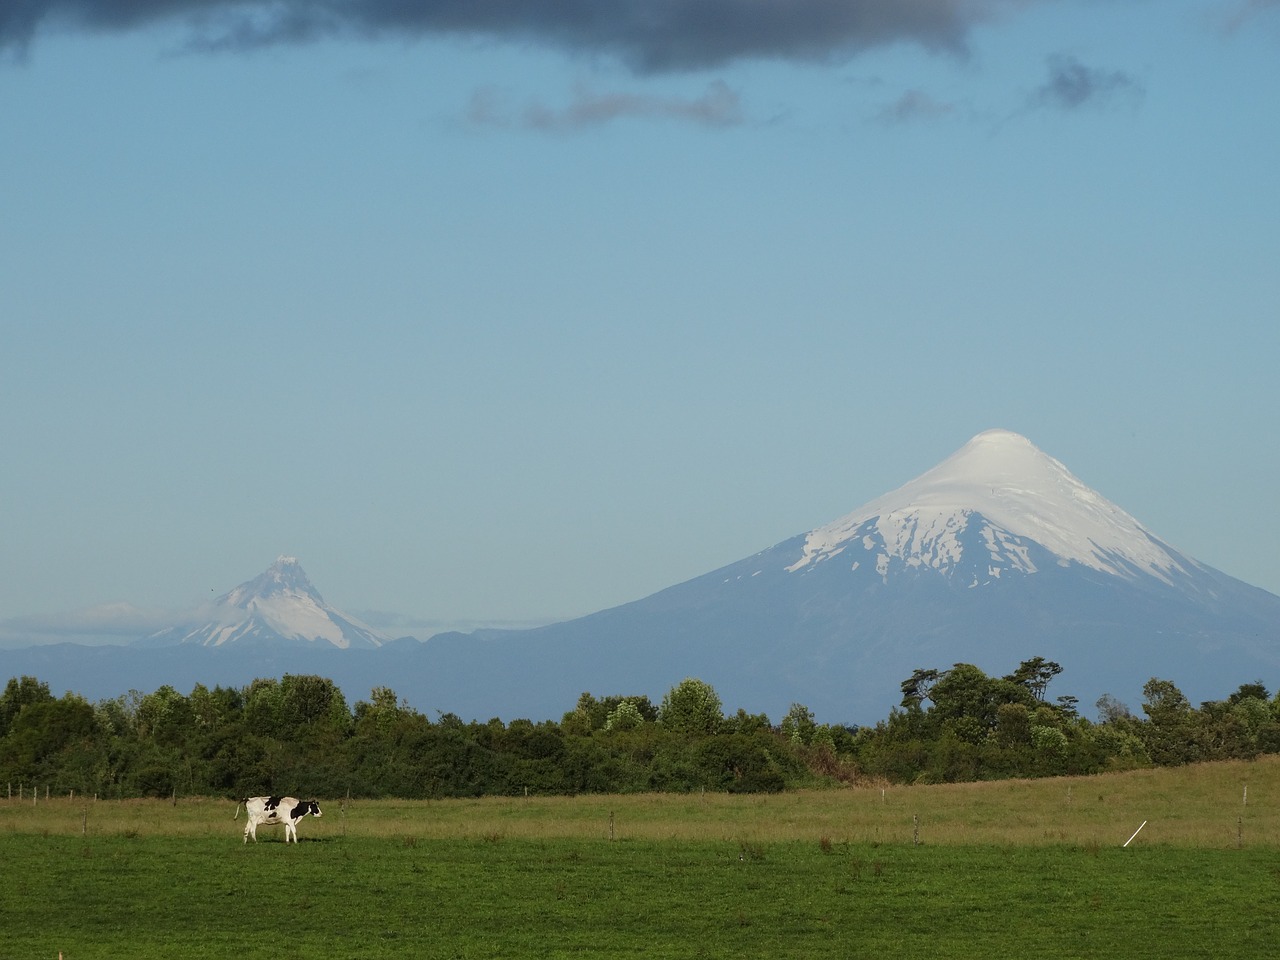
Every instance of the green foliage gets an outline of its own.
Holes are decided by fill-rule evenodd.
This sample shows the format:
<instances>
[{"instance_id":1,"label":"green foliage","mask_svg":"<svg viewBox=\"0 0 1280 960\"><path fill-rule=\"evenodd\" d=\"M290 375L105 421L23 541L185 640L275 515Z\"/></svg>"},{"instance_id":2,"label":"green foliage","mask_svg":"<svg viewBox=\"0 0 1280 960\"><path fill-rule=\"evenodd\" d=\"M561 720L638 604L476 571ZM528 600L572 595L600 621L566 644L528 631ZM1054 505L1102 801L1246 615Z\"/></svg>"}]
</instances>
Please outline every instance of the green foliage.
<instances>
[{"instance_id":1,"label":"green foliage","mask_svg":"<svg viewBox=\"0 0 1280 960\"><path fill-rule=\"evenodd\" d=\"M803 704L793 703L781 724L781 732L793 745L803 745L811 742L817 729L817 725L813 713Z\"/></svg>"},{"instance_id":2,"label":"green foliage","mask_svg":"<svg viewBox=\"0 0 1280 960\"><path fill-rule=\"evenodd\" d=\"M1153 678L1144 686L1143 720L1132 715L1124 704L1109 695L1098 699L1099 724L1080 717L1074 697L1061 696L1049 704L1046 694L1047 683L1063 671L1058 664L1035 656L1003 678L992 678L972 664L957 664L948 670L918 669L902 684L905 707L874 727L859 731L846 757L864 777L880 777L899 782L941 782L1093 773L1153 765L1177 765L1201 760L1251 758L1265 752L1280 752L1280 703L1270 699L1262 683L1245 684L1224 701L1207 702L1197 711L1172 681Z\"/></svg>"},{"instance_id":3,"label":"green foliage","mask_svg":"<svg viewBox=\"0 0 1280 960\"><path fill-rule=\"evenodd\" d=\"M1047 686L1051 680L1062 672L1062 666L1054 661L1047 661L1041 655L1022 662L1016 670L1004 679L1023 686L1039 701L1045 700Z\"/></svg>"},{"instance_id":4,"label":"green foliage","mask_svg":"<svg viewBox=\"0 0 1280 960\"><path fill-rule=\"evenodd\" d=\"M85 789L86 766L97 753L97 731L93 708L79 697L69 694L58 700L36 698L25 703L9 723L7 733L0 740L0 770L8 771L10 779L56 785L58 789Z\"/></svg>"},{"instance_id":5,"label":"green foliage","mask_svg":"<svg viewBox=\"0 0 1280 960\"><path fill-rule=\"evenodd\" d=\"M624 699L608 714L605 725L606 731L615 731L632 730L642 725L645 720L637 704L631 699Z\"/></svg>"},{"instance_id":6,"label":"green foliage","mask_svg":"<svg viewBox=\"0 0 1280 960\"><path fill-rule=\"evenodd\" d=\"M18 678L11 678L7 683L3 694L0 694L0 736L7 734L16 718L23 708L53 701L48 684L28 675Z\"/></svg>"},{"instance_id":7,"label":"green foliage","mask_svg":"<svg viewBox=\"0 0 1280 960\"><path fill-rule=\"evenodd\" d=\"M1190 702L1172 681L1152 678L1143 686L1144 702L1141 708L1150 721L1143 728L1146 748L1153 761L1162 766L1191 762L1203 756L1194 734L1194 718Z\"/></svg>"},{"instance_id":8,"label":"green foliage","mask_svg":"<svg viewBox=\"0 0 1280 960\"><path fill-rule=\"evenodd\" d=\"M673 687L656 708L645 695L583 695L559 723L523 720L470 722L448 713L431 722L384 686L351 707L332 680L308 674L256 680L243 689L196 685L187 696L166 685L145 696L135 691L92 706L71 693L57 700L36 677L12 678L0 698L0 776L10 782L116 798L199 794L241 797L254 794L426 798L603 793L719 791L765 793L803 786L876 780L928 783L1082 774L1217 759L1246 759L1280 751L1280 705L1261 683L1244 684L1226 698L1193 708L1174 683L1153 677L1145 687L1141 718L1110 697L1100 698L1098 723L1081 718L1070 695L1048 702L1045 687L1062 668L1036 656L1005 677L993 677L971 664L917 670L902 684L905 705L871 728L856 729L819 724L809 708L794 702L779 725L741 709L726 718L718 693L706 682L690 677Z\"/></svg>"},{"instance_id":9,"label":"green foliage","mask_svg":"<svg viewBox=\"0 0 1280 960\"><path fill-rule=\"evenodd\" d=\"M670 690L663 699L658 712L658 720L666 729L674 732L707 734L714 733L719 727L723 719L722 704L718 695L710 684L695 678L686 678Z\"/></svg>"}]
</instances>

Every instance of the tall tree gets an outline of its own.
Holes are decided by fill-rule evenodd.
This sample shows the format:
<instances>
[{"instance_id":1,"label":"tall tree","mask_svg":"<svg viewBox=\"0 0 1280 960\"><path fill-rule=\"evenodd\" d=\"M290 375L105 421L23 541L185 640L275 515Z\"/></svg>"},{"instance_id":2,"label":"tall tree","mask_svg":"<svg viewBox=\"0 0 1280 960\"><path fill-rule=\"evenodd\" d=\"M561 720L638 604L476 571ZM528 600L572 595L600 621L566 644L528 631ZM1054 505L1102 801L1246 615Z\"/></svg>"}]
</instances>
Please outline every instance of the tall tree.
<instances>
[{"instance_id":1,"label":"tall tree","mask_svg":"<svg viewBox=\"0 0 1280 960\"><path fill-rule=\"evenodd\" d=\"M1004 679L1026 687L1038 701L1044 702L1048 683L1063 671L1062 666L1056 662L1047 660L1041 656L1036 657L1023 661L1015 671Z\"/></svg>"},{"instance_id":2,"label":"tall tree","mask_svg":"<svg viewBox=\"0 0 1280 960\"><path fill-rule=\"evenodd\" d=\"M663 699L658 712L659 723L672 732L711 734L717 731L723 719L721 699L710 684L695 678L686 678L670 690Z\"/></svg>"}]
</instances>

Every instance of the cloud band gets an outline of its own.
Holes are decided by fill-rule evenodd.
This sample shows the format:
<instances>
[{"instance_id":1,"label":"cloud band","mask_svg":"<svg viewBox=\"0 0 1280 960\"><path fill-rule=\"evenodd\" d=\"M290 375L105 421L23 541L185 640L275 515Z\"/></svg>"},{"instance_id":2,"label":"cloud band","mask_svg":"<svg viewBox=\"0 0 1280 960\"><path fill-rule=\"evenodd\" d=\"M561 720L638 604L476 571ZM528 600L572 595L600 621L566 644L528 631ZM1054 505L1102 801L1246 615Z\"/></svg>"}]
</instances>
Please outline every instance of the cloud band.
<instances>
[{"instance_id":1,"label":"cloud band","mask_svg":"<svg viewBox=\"0 0 1280 960\"><path fill-rule=\"evenodd\" d=\"M191 29L190 47L207 50L244 49L338 37L386 38L470 35L553 46L573 51L616 56L641 73L716 67L743 58L810 60L843 59L870 47L909 42L931 50L963 51L972 26L1026 0L9 0L0 6L0 49L25 49L43 27L63 25L92 30L121 31L164 22L183 22Z\"/></svg>"}]
</instances>

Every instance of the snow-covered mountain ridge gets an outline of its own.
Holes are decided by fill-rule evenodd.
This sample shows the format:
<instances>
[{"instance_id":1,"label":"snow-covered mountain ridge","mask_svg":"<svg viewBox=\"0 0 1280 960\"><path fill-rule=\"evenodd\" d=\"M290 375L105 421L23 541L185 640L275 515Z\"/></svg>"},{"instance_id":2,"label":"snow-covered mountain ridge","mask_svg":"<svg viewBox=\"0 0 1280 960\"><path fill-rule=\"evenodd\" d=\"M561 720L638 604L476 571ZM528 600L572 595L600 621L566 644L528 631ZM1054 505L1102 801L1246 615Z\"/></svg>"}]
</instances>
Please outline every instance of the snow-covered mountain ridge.
<instances>
[{"instance_id":1,"label":"snow-covered mountain ridge","mask_svg":"<svg viewBox=\"0 0 1280 960\"><path fill-rule=\"evenodd\" d=\"M380 647L389 639L357 620L329 606L312 585L295 557L282 555L261 575L236 587L216 600L209 609L202 611L197 623L176 626L148 637L144 642L148 646L187 644L218 647L248 640L276 643L302 643L343 649Z\"/></svg>"},{"instance_id":2,"label":"snow-covered mountain ridge","mask_svg":"<svg viewBox=\"0 0 1280 960\"><path fill-rule=\"evenodd\" d=\"M1033 575L1039 571L1032 555L1032 544L1040 545L1060 565L1077 563L1103 573L1129 578L1145 573L1169 584L1188 575L1195 564L1144 529L1137 520L1078 480L1062 463L1036 448L1028 439L1006 430L988 430L974 437L952 456L905 485L806 535L801 556L785 569L794 573L843 555L853 570L868 562L884 577L895 559L908 567L927 568L950 574L964 569L973 587L1009 571ZM975 528L985 552L981 558L965 557L965 534Z\"/></svg>"}]
</instances>

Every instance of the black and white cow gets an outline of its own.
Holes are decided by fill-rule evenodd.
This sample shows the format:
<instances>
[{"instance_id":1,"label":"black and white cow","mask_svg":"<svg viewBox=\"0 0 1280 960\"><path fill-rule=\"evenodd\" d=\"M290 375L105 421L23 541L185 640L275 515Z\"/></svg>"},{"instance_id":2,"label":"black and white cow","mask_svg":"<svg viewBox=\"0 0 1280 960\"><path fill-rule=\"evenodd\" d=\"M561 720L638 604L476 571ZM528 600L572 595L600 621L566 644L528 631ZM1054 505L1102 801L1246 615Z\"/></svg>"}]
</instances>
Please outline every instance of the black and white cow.
<instances>
[{"instance_id":1,"label":"black and white cow","mask_svg":"<svg viewBox=\"0 0 1280 960\"><path fill-rule=\"evenodd\" d=\"M260 825L269 825L284 824L286 834L285 841L297 842L296 826L308 813L318 818L323 816L317 801L305 801L290 797L276 797L247 797L238 804L233 820L237 817L241 804L246 809L247 821L244 833L244 841L246 845L251 835L256 843L256 828Z\"/></svg>"}]
</instances>

